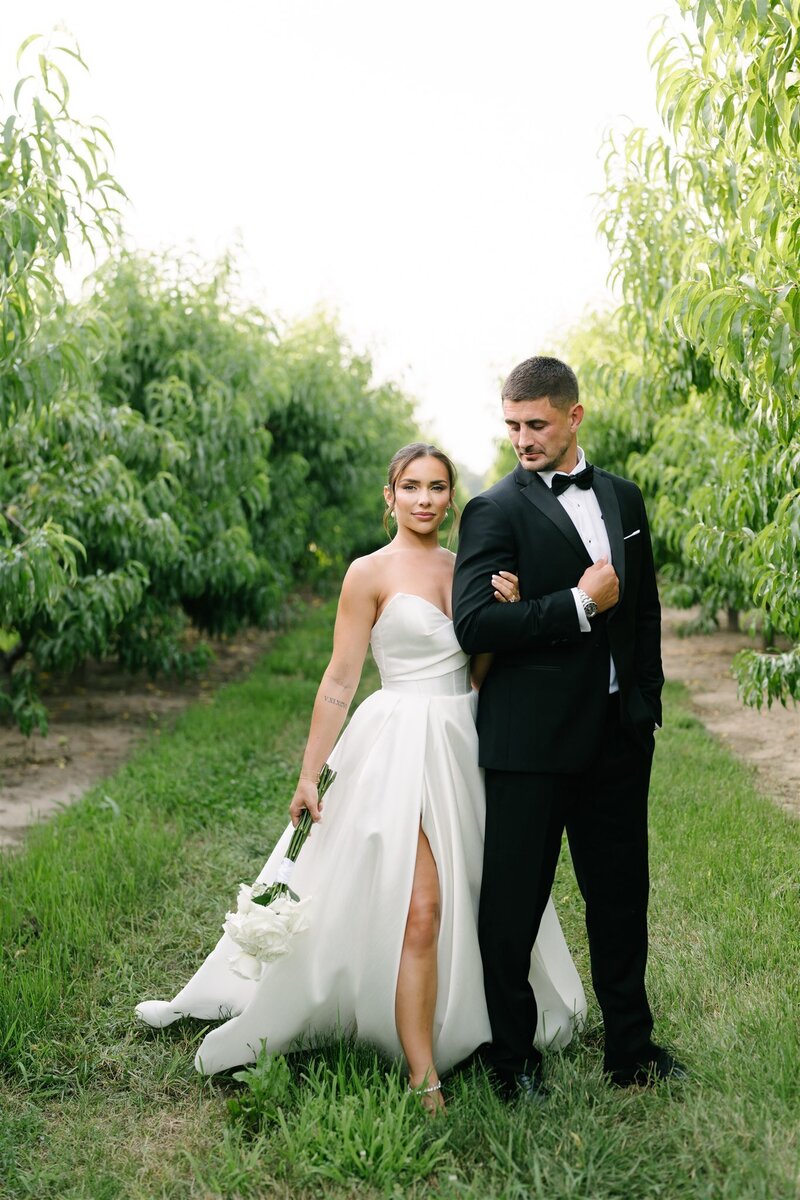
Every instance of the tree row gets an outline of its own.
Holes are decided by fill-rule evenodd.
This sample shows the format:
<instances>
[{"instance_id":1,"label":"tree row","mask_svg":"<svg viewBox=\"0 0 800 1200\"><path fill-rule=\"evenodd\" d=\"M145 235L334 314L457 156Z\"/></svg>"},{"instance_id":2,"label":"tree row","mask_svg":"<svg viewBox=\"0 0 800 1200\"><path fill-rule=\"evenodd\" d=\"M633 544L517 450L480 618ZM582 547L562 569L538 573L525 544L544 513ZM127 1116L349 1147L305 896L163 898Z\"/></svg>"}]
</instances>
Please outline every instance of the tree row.
<instances>
[{"instance_id":1,"label":"tree row","mask_svg":"<svg viewBox=\"0 0 800 1200\"><path fill-rule=\"evenodd\" d=\"M115 655L127 669L186 671L204 656L186 629L229 634L246 624L268 625L279 619L291 591L374 545L380 535L381 487L388 453L414 435L411 403L393 386L374 384L370 359L353 352L333 321L320 313L287 329L242 299L231 259L209 266L188 257L142 255L125 251L119 230L120 188L109 169L110 142L102 125L83 125L69 117L68 68L75 67L76 49L68 44L37 59L35 72L21 80L2 126L0 166L0 675L0 707L27 731L47 721L36 683L38 671L67 671L91 656ZM111 250L78 303L66 300L60 280L79 242ZM21 54L28 60L38 47L25 45Z\"/></svg>"}]
</instances>

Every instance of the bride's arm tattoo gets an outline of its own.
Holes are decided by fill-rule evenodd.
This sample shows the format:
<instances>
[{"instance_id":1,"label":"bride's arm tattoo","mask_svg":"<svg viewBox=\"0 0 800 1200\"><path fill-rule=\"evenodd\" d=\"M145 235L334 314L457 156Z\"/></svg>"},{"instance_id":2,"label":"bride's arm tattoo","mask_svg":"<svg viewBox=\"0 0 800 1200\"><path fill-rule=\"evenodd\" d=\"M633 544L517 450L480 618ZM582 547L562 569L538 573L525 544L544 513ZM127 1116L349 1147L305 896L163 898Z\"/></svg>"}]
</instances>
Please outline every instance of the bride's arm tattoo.
<instances>
[{"instance_id":1,"label":"bride's arm tattoo","mask_svg":"<svg viewBox=\"0 0 800 1200\"><path fill-rule=\"evenodd\" d=\"M324 701L328 703L332 704L340 708L347 708L349 703L328 695L324 695Z\"/></svg>"}]
</instances>

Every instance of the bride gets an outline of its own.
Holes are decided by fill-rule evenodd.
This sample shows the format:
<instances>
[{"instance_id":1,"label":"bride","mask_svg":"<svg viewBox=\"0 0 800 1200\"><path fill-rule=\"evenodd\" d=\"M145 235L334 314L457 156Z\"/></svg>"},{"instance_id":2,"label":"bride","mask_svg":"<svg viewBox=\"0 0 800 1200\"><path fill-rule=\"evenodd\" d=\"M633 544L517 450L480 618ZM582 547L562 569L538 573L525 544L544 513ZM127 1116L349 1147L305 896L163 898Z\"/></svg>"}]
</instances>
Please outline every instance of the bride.
<instances>
[{"instance_id":1,"label":"bride","mask_svg":"<svg viewBox=\"0 0 800 1200\"><path fill-rule=\"evenodd\" d=\"M273 881L302 810L307 807L315 823L292 876L292 888L308 901L310 928L294 936L291 953L268 964L258 982L238 976L228 961L237 948L226 933L184 989L170 1002L148 1001L137 1005L138 1018L161 1027L183 1016L227 1020L207 1035L196 1053L196 1068L207 1075L254 1061L264 1041L271 1052L284 1052L337 1030L351 1031L393 1056L404 1054L410 1085L431 1108L441 1104L439 1075L491 1039L476 925L482 861L484 793L474 721L477 686L491 667L488 655L471 663L456 641L450 613L454 555L439 545L438 531L454 504L455 469L445 454L433 446L418 442L398 450L389 465L384 523L397 522L390 544L352 563L344 578L335 624L332 656L318 689L299 780L290 806L291 822L259 875L259 881ZM585 996L551 901L543 918L532 959L530 979L539 1009L538 1046L563 1047L585 1014ZM360 705L338 743L370 645L383 686ZM518 599L516 577L502 571L491 580L498 603ZM317 779L326 760L337 774L323 802L318 802Z\"/></svg>"}]
</instances>

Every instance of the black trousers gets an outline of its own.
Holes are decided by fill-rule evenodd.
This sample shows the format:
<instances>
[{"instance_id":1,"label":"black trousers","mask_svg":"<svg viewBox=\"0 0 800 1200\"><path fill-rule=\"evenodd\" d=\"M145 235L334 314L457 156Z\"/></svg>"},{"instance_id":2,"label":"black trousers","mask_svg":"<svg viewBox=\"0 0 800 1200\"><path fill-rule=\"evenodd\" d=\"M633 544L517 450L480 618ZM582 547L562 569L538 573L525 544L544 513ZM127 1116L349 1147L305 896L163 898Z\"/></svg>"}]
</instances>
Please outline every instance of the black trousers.
<instances>
[{"instance_id":1,"label":"black trousers","mask_svg":"<svg viewBox=\"0 0 800 1200\"><path fill-rule=\"evenodd\" d=\"M593 987L603 1015L605 1038L605 1068L614 1070L648 1060L651 1047L652 1018L645 989L648 891L647 798L652 757L652 738L643 743L620 725L618 697L611 695L600 753L590 769L576 776L486 770L487 813L479 930L487 1003L493 1033L488 1059L502 1076L537 1069L542 1057L533 1044L537 1020L537 1004L528 980L531 953L555 875L563 833L566 829L573 864L585 905Z\"/></svg>"}]
</instances>

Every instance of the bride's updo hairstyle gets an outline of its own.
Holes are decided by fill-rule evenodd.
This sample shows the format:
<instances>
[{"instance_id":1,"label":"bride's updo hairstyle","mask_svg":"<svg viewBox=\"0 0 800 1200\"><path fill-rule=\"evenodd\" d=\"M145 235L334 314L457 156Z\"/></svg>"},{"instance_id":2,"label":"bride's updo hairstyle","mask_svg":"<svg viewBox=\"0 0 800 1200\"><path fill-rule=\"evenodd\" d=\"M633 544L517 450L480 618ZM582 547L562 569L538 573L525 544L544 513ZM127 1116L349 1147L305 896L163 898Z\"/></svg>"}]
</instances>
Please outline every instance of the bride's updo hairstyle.
<instances>
[{"instance_id":1,"label":"bride's updo hairstyle","mask_svg":"<svg viewBox=\"0 0 800 1200\"><path fill-rule=\"evenodd\" d=\"M445 468L449 479L451 493L454 493L457 480L457 469L448 456L435 445L419 442L415 442L400 448L394 455L389 464L387 476L387 484L391 491L393 502L396 494L396 483L412 462L421 457L432 457L440 461ZM454 519L449 532L451 536L456 527L460 512L452 494L450 504ZM384 509L383 525L387 535L391 534L389 519L393 504Z\"/></svg>"}]
</instances>

